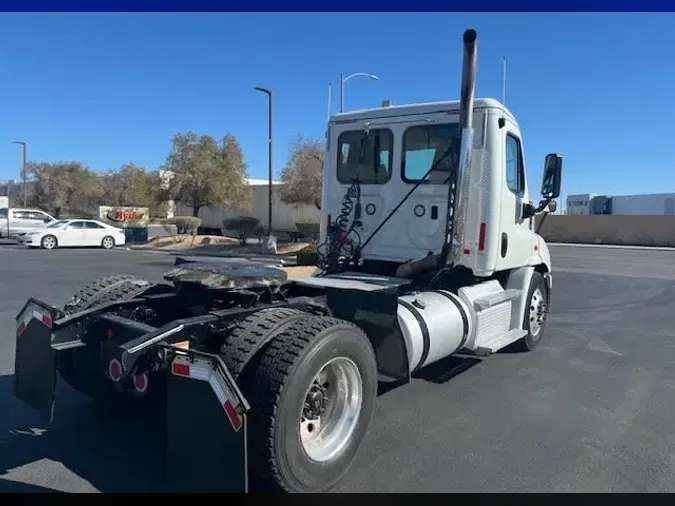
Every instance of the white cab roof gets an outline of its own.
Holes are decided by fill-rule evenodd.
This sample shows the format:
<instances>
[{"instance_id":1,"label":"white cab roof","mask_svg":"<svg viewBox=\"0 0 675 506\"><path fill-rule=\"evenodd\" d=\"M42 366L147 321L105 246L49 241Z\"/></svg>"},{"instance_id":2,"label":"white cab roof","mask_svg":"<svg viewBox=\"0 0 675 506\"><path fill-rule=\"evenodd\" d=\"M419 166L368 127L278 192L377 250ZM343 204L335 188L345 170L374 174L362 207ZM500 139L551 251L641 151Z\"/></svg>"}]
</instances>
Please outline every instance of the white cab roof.
<instances>
[{"instance_id":1,"label":"white cab roof","mask_svg":"<svg viewBox=\"0 0 675 506\"><path fill-rule=\"evenodd\" d=\"M333 114L330 119L331 122L342 122L355 121L373 118L382 118L418 114L427 114L447 111L448 112L459 111L460 100L453 101L442 101L436 102L396 105ZM474 101L474 109L494 109L502 112L512 120L516 121L514 116L502 103L495 99L491 98L476 98Z\"/></svg>"}]
</instances>

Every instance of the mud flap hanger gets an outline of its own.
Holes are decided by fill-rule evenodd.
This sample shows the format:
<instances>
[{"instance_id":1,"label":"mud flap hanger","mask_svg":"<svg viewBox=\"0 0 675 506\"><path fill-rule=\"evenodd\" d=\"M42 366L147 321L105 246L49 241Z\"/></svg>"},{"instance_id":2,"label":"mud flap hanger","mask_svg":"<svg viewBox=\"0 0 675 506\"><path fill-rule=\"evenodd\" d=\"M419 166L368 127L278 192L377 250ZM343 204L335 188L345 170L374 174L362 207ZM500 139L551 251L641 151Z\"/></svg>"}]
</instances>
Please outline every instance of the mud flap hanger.
<instances>
[{"instance_id":1,"label":"mud flap hanger","mask_svg":"<svg viewBox=\"0 0 675 506\"><path fill-rule=\"evenodd\" d=\"M52 346L53 336L52 329L54 322L61 314L57 309L35 299L30 298L16 317L16 342L14 388L14 395L25 402L48 419L49 423L53 422L56 381L56 353Z\"/></svg>"},{"instance_id":2,"label":"mud flap hanger","mask_svg":"<svg viewBox=\"0 0 675 506\"><path fill-rule=\"evenodd\" d=\"M248 492L247 415L249 405L222 360L216 355L181 349L170 345L160 344L172 359L167 385L167 474L172 490L178 492Z\"/></svg>"}]
</instances>

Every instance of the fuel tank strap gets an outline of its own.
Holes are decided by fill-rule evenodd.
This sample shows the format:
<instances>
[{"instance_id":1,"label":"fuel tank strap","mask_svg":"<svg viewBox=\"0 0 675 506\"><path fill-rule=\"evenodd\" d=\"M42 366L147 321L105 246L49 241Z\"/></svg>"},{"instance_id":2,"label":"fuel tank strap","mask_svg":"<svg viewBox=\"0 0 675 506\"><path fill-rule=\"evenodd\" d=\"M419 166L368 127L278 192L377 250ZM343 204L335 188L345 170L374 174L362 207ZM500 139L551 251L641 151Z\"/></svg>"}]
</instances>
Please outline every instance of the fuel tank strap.
<instances>
[{"instance_id":1,"label":"fuel tank strap","mask_svg":"<svg viewBox=\"0 0 675 506\"><path fill-rule=\"evenodd\" d=\"M446 293L440 290L435 290L433 292L443 296L449 300L454 304L461 316L463 324L463 333L462 338L460 344L457 349L458 350L462 349L465 345L468 339L469 325L468 318L466 313L464 309L461 305L458 300Z\"/></svg>"},{"instance_id":2,"label":"fuel tank strap","mask_svg":"<svg viewBox=\"0 0 675 506\"><path fill-rule=\"evenodd\" d=\"M424 319L417 309L410 303L404 300L399 299L399 304L407 309L412 314L419 324L422 333L423 343L423 347L420 359L411 372L415 372L423 366L428 356L430 348L430 335L428 327Z\"/></svg>"}]
</instances>

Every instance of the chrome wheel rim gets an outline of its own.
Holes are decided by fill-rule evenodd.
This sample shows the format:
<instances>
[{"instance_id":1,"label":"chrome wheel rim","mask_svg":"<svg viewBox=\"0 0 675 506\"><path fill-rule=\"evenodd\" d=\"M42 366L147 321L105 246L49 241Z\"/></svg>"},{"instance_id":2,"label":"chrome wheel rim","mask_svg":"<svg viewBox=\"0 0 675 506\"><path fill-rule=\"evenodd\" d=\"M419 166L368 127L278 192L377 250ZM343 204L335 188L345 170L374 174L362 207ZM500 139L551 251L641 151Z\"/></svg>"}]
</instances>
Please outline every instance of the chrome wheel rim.
<instances>
[{"instance_id":1,"label":"chrome wheel rim","mask_svg":"<svg viewBox=\"0 0 675 506\"><path fill-rule=\"evenodd\" d=\"M103 245L105 249L109 249L113 247L113 243L111 238L104 238L103 241Z\"/></svg>"},{"instance_id":2,"label":"chrome wheel rim","mask_svg":"<svg viewBox=\"0 0 675 506\"><path fill-rule=\"evenodd\" d=\"M530 333L533 337L538 338L546 321L547 311L546 300L541 289L537 288L533 292L530 304L529 321Z\"/></svg>"},{"instance_id":3,"label":"chrome wheel rim","mask_svg":"<svg viewBox=\"0 0 675 506\"><path fill-rule=\"evenodd\" d=\"M52 237L49 236L44 239L43 244L46 249L53 249L55 245L55 239Z\"/></svg>"},{"instance_id":4,"label":"chrome wheel rim","mask_svg":"<svg viewBox=\"0 0 675 506\"><path fill-rule=\"evenodd\" d=\"M303 448L309 458L315 461L324 462L334 459L347 445L356 427L363 400L363 388L359 369L351 359L340 357L328 362L314 379L307 392L300 415L300 437Z\"/></svg>"}]
</instances>

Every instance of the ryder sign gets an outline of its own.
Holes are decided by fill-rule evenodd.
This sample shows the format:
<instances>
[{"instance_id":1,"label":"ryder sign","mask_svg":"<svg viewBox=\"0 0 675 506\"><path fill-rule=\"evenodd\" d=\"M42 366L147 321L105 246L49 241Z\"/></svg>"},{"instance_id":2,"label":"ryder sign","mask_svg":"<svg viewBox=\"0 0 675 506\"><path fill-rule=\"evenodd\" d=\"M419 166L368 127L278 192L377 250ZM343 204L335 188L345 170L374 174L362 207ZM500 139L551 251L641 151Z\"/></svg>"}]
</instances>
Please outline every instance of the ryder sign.
<instances>
[{"instance_id":1,"label":"ryder sign","mask_svg":"<svg viewBox=\"0 0 675 506\"><path fill-rule=\"evenodd\" d=\"M99 206L99 219L112 225L124 228L143 228L148 226L149 218L148 208L142 207L134 207L122 206L118 207L108 206Z\"/></svg>"}]
</instances>

